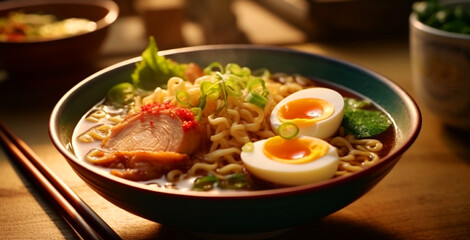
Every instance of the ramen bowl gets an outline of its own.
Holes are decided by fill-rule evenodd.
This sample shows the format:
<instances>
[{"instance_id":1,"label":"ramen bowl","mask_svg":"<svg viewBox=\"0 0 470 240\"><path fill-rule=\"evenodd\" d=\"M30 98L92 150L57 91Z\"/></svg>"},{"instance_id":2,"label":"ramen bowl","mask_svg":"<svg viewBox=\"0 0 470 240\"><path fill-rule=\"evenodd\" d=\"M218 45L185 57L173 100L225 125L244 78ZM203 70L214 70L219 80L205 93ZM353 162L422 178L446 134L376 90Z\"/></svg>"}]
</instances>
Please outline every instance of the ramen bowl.
<instances>
[{"instance_id":1,"label":"ramen bowl","mask_svg":"<svg viewBox=\"0 0 470 240\"><path fill-rule=\"evenodd\" d=\"M393 167L418 136L421 125L420 111L414 101L404 90L388 79L371 71L337 59L283 48L241 45L219 45L215 46L201 46L162 51L161 54L178 62L195 62L204 67L215 60L223 64L234 62L253 69L266 68L274 72L295 73L312 78L325 80L332 84L346 88L370 99L390 115L396 130L395 144L389 154L376 164L362 171L343 177L334 178L320 183L258 191L238 191L216 192L184 191L172 189L157 188L137 182L121 179L106 172L98 171L96 167L78 159L71 147L72 133L79 120L90 108L103 99L108 89L118 83L128 81L140 57L130 59L104 69L83 80L64 95L53 110L50 120L50 135L53 143L80 177L93 189L112 203L139 216L186 231L204 234L224 234L237 235L274 233L316 220L343 208L363 195L379 182Z\"/></svg>"},{"instance_id":2,"label":"ramen bowl","mask_svg":"<svg viewBox=\"0 0 470 240\"><path fill-rule=\"evenodd\" d=\"M110 0L73 0L69 1L61 0L26 0L24 1L6 1L0 3L0 17L6 17L13 12L22 12L25 14L49 14L54 16L59 20L71 18L82 18L96 23L96 27L92 30L68 36L60 37L15 41L10 40L0 41L0 69L5 69L11 77L26 79L30 77L53 75L59 72L65 72L86 67L92 66L99 54L108 32L110 25L117 19L119 11L117 4Z\"/></svg>"}]
</instances>

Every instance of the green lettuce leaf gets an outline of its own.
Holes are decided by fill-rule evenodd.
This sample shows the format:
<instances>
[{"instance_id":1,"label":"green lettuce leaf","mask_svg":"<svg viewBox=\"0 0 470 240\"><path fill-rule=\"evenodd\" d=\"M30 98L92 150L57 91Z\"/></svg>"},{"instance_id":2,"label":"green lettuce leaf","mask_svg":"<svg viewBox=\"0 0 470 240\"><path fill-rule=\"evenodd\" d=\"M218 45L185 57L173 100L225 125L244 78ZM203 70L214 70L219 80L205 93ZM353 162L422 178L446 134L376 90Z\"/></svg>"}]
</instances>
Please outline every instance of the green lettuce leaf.
<instances>
[{"instance_id":1,"label":"green lettuce leaf","mask_svg":"<svg viewBox=\"0 0 470 240\"><path fill-rule=\"evenodd\" d=\"M151 91L157 87L166 87L166 84L169 78L174 77L179 77L184 78L184 73L186 68L186 64L179 64L158 54L158 49L154 38L150 37L149 45L142 54L142 61L136 63L136 68L131 76L133 84L138 88L146 90Z\"/></svg>"}]
</instances>

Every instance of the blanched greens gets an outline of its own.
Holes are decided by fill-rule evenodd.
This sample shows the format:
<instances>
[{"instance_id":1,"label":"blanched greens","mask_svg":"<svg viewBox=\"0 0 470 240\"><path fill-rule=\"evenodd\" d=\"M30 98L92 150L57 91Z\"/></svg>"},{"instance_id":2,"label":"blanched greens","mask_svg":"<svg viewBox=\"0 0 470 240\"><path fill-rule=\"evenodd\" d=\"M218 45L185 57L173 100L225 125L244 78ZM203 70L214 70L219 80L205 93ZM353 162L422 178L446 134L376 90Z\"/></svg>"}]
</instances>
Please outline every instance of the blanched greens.
<instances>
[{"instance_id":1,"label":"blanched greens","mask_svg":"<svg viewBox=\"0 0 470 240\"><path fill-rule=\"evenodd\" d=\"M250 179L247 174L243 173L235 173L224 179L218 179L216 176L212 175L201 177L195 180L192 190L203 191L207 191L211 190L215 188L224 189L239 190L244 189L248 189L251 184L252 184Z\"/></svg>"},{"instance_id":2,"label":"blanched greens","mask_svg":"<svg viewBox=\"0 0 470 240\"><path fill-rule=\"evenodd\" d=\"M470 34L470 10L465 8L461 5L449 6L445 6L441 5L438 1L434 0L429 0L427 1L423 1L415 2L412 7L413 11L421 22L432 27L440 29L445 31L466 34Z\"/></svg>"},{"instance_id":3,"label":"blanched greens","mask_svg":"<svg viewBox=\"0 0 470 240\"><path fill-rule=\"evenodd\" d=\"M342 121L342 125L345 129L348 134L352 134L358 138L365 138L374 136L379 134L385 131L391 126L392 122L385 114L380 111L363 109L367 107L372 103L365 101L360 101L350 98L344 98L345 105L344 108L344 116Z\"/></svg>"}]
</instances>

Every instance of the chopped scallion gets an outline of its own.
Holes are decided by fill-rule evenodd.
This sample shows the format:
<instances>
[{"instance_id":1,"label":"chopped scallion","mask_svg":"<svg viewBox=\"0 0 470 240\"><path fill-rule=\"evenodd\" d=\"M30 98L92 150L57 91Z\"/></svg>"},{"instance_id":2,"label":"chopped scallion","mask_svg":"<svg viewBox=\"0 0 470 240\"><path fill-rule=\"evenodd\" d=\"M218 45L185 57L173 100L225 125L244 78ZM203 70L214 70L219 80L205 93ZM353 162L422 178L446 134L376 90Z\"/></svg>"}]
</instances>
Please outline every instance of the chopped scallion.
<instances>
[{"instance_id":1,"label":"chopped scallion","mask_svg":"<svg viewBox=\"0 0 470 240\"><path fill-rule=\"evenodd\" d=\"M202 118L202 109L199 107L194 107L190 109L193 114L195 119L198 121L200 121Z\"/></svg>"},{"instance_id":2,"label":"chopped scallion","mask_svg":"<svg viewBox=\"0 0 470 240\"><path fill-rule=\"evenodd\" d=\"M243 150L241 151L248 152L252 152L254 149L254 144L253 142L249 142L245 144L244 144L241 149Z\"/></svg>"},{"instance_id":3,"label":"chopped scallion","mask_svg":"<svg viewBox=\"0 0 470 240\"><path fill-rule=\"evenodd\" d=\"M250 92L247 97L246 101L255 105L261 108L263 108L266 106L267 102L267 98L261 95L256 92Z\"/></svg>"},{"instance_id":4,"label":"chopped scallion","mask_svg":"<svg viewBox=\"0 0 470 240\"><path fill-rule=\"evenodd\" d=\"M213 189L215 184L218 182L218 178L217 177L212 175L207 175L209 176L201 177L196 179L193 185L193 190L206 191Z\"/></svg>"},{"instance_id":5,"label":"chopped scallion","mask_svg":"<svg viewBox=\"0 0 470 240\"><path fill-rule=\"evenodd\" d=\"M299 131L299 129L297 125L293 123L289 122L285 122L278 127L277 131L279 136L285 139L290 139L294 138L298 135Z\"/></svg>"},{"instance_id":6,"label":"chopped scallion","mask_svg":"<svg viewBox=\"0 0 470 240\"><path fill-rule=\"evenodd\" d=\"M191 106L190 102L191 98L188 92L183 90L178 90L175 97L178 102L179 103L183 106L187 107Z\"/></svg>"},{"instance_id":7,"label":"chopped scallion","mask_svg":"<svg viewBox=\"0 0 470 240\"><path fill-rule=\"evenodd\" d=\"M214 70L214 69L218 69L216 71L223 73L224 71L224 69L222 65L218 62L213 62L207 66L204 70L204 72L206 75L210 75Z\"/></svg>"},{"instance_id":8,"label":"chopped scallion","mask_svg":"<svg viewBox=\"0 0 470 240\"><path fill-rule=\"evenodd\" d=\"M249 76L251 75L251 71L249 68L245 67L241 67L237 64L233 63L230 63L226 65L226 72L228 72L235 75L240 76Z\"/></svg>"}]
</instances>

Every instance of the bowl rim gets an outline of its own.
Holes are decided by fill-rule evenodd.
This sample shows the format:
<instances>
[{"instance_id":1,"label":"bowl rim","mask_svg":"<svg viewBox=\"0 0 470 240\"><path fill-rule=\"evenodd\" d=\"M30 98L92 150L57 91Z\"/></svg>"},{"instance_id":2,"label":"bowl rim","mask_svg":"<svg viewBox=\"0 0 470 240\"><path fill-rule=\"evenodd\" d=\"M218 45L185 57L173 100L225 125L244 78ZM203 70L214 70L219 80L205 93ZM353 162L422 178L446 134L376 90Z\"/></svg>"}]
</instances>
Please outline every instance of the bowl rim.
<instances>
[{"instance_id":1,"label":"bowl rim","mask_svg":"<svg viewBox=\"0 0 470 240\"><path fill-rule=\"evenodd\" d=\"M98 76L140 60L140 56L122 61L107 67L91 75L80 82L63 95L54 107L50 116L49 125L49 134L52 141L55 146L67 161L71 161L86 170L117 184L121 184L138 191L168 196L176 196L186 198L229 199L238 199L261 198L277 196L288 196L321 190L344 184L361 178L385 165L393 163L395 159L399 159L404 152L409 148L419 135L422 123L422 118L420 110L417 104L411 96L403 89L391 80L386 77L364 67L342 60L331 57L278 46L269 46L238 44L223 44L219 45L209 45L186 47L159 51L160 55L182 54L195 51L226 50L248 50L271 51L304 56L314 56L321 59L343 65L363 71L373 76L395 92L402 99L404 104L410 111L410 120L412 120L409 138L405 139L400 147L392 149L392 152L383 158L377 163L367 168L349 175L334 178L317 183L266 190L225 192L219 193L196 191L184 191L172 189L155 188L151 186L140 183L97 171L93 166L77 159L75 155L67 150L62 144L57 129L61 126L56 126L59 114L61 113L67 100L80 88L88 83Z\"/></svg>"},{"instance_id":2,"label":"bowl rim","mask_svg":"<svg viewBox=\"0 0 470 240\"><path fill-rule=\"evenodd\" d=\"M44 39L24 41L5 41L0 44L26 44L59 41L91 33L107 27L117 20L119 13L119 7L114 1L110 0L44 0L23 0L21 1L9 0L4 2L0 2L0 11L16 9L34 6L49 5L88 5L97 7L101 7L108 10L107 14L100 19L94 22L97 24L96 29L90 32L76 34L69 36L57 38L49 39Z\"/></svg>"},{"instance_id":3,"label":"bowl rim","mask_svg":"<svg viewBox=\"0 0 470 240\"><path fill-rule=\"evenodd\" d=\"M446 31L436 28L427 25L419 20L416 13L411 13L409 19L410 24L412 28L416 29L422 32L437 36L439 36L445 38L449 38L463 40L470 40L470 34L457 33L453 32Z\"/></svg>"}]
</instances>

